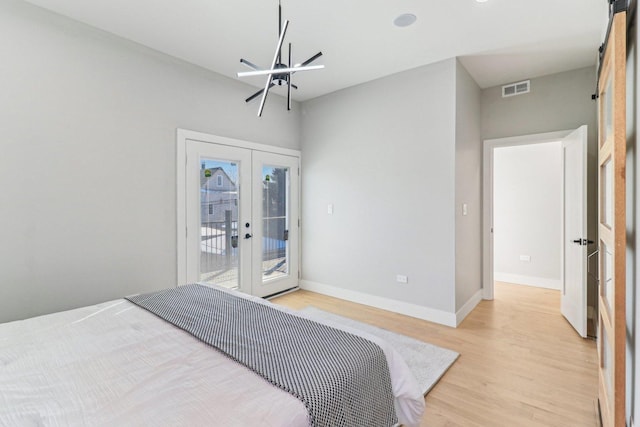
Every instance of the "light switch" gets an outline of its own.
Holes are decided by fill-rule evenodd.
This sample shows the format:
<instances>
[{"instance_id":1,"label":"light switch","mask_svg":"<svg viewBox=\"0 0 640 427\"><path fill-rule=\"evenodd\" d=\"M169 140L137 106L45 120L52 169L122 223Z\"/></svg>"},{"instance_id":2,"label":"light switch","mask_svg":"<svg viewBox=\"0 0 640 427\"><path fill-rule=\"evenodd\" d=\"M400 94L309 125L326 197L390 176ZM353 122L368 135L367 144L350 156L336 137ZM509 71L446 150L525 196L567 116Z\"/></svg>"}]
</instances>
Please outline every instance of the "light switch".
<instances>
[{"instance_id":1,"label":"light switch","mask_svg":"<svg viewBox=\"0 0 640 427\"><path fill-rule=\"evenodd\" d=\"M462 214L463 216L467 216L468 212L468 205L465 203L463 203L462 206Z\"/></svg>"},{"instance_id":2,"label":"light switch","mask_svg":"<svg viewBox=\"0 0 640 427\"><path fill-rule=\"evenodd\" d=\"M331 215L333 214L334 207L333 204L328 204L327 211L328 214Z\"/></svg>"}]
</instances>

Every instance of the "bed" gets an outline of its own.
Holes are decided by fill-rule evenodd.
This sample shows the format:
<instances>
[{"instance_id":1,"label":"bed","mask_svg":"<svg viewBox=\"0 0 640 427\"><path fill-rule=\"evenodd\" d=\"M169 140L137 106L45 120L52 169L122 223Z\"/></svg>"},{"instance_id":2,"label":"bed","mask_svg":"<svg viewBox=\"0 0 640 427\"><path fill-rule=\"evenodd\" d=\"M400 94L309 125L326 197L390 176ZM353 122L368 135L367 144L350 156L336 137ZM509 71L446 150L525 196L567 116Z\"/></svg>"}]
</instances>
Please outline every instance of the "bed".
<instances>
[{"instance_id":1,"label":"bed","mask_svg":"<svg viewBox=\"0 0 640 427\"><path fill-rule=\"evenodd\" d=\"M254 371L197 338L127 299L122 299L96 305L0 325L0 425L154 425L186 425L302 427L312 424L308 405L299 398L266 380ZM408 426L419 425L424 406L424 398L404 361L390 345L377 337L335 324L326 324L374 343L383 351L390 376L393 406L399 424ZM304 315L257 298L216 287L214 291L272 310L279 316L283 313L299 317Z\"/></svg>"}]
</instances>

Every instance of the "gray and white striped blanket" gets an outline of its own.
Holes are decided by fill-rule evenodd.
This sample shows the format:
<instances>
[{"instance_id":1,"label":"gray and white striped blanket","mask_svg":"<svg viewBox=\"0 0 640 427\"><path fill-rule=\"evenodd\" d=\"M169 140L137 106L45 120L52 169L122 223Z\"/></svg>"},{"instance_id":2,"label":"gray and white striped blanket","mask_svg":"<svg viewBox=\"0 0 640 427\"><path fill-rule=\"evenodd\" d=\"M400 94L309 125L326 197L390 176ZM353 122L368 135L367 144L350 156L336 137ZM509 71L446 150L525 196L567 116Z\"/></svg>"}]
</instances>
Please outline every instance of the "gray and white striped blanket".
<instances>
[{"instance_id":1,"label":"gray and white striped blanket","mask_svg":"<svg viewBox=\"0 0 640 427\"><path fill-rule=\"evenodd\" d=\"M255 372L274 385L288 392L303 402L308 411L311 426L339 426L388 427L397 423L389 369L383 351L375 344L363 338L217 289L195 284L126 298L189 333Z\"/></svg>"}]
</instances>

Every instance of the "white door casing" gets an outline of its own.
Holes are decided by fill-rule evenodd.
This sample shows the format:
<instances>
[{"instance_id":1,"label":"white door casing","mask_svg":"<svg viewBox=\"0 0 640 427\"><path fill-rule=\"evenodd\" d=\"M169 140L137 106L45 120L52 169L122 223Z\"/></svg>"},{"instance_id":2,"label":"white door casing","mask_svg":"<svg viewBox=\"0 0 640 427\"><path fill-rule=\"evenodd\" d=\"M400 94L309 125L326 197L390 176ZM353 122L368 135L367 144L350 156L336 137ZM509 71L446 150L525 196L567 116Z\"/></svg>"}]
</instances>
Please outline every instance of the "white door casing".
<instances>
[{"instance_id":1,"label":"white door casing","mask_svg":"<svg viewBox=\"0 0 640 427\"><path fill-rule=\"evenodd\" d=\"M563 195L562 208L562 274L561 312L582 338L587 336L587 246L588 242L586 206L587 194L587 126L582 126L571 133L562 140Z\"/></svg>"},{"instance_id":2,"label":"white door casing","mask_svg":"<svg viewBox=\"0 0 640 427\"><path fill-rule=\"evenodd\" d=\"M496 148L517 146L561 141L577 130L566 130L544 133L485 140L483 147L483 268L483 299L491 301L494 297L494 236L493 232L494 224L493 210L494 200L494 184L493 180L494 174L494 151ZM587 135L587 125L580 127L584 129L584 134ZM562 244L560 235L558 238L558 244ZM561 266L565 262L561 260Z\"/></svg>"}]
</instances>

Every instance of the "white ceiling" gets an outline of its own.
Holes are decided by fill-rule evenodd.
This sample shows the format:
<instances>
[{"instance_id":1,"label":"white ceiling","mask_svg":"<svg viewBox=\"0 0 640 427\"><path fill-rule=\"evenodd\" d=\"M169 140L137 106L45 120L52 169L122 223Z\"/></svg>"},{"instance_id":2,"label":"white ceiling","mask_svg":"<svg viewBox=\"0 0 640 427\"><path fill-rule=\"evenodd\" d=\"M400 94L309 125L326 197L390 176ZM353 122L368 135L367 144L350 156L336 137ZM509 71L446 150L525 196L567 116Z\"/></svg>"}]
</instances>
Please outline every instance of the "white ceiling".
<instances>
[{"instance_id":1,"label":"white ceiling","mask_svg":"<svg viewBox=\"0 0 640 427\"><path fill-rule=\"evenodd\" d=\"M283 19L291 20L285 41L293 43L293 61L299 63L321 50L324 56L315 62L327 66L322 70L296 73L293 81L301 88L294 93L294 99L302 101L401 71L457 56L482 88L596 64L597 48L602 40L607 20L607 0L489 0L485 3L467 0L283 0ZM277 0L28 0L29 2L235 79L236 72L249 70L238 61L241 57L266 68L270 65L277 41ZM418 18L414 25L406 28L395 27L391 21L401 13L414 13ZM263 87L266 77L251 77L243 80L258 87Z\"/></svg>"}]
</instances>

